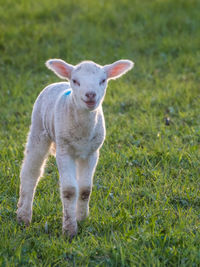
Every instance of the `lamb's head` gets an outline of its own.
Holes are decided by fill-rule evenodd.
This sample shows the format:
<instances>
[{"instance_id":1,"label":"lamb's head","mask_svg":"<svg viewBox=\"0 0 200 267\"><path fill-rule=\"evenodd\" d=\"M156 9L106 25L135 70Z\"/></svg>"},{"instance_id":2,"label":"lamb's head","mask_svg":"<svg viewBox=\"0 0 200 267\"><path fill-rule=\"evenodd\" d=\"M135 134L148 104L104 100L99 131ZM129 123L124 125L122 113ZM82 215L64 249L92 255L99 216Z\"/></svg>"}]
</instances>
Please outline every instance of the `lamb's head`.
<instances>
[{"instance_id":1,"label":"lamb's head","mask_svg":"<svg viewBox=\"0 0 200 267\"><path fill-rule=\"evenodd\" d=\"M120 60L113 63L109 65L101 66L91 61L84 61L79 64L75 66L71 65L60 59L51 59L46 62L46 66L57 74L60 78L69 80L73 91L73 95L77 105L80 108L86 109L90 111L97 109L102 103L105 95L108 80L117 78L124 74L131 69L134 65L132 61L128 60Z\"/></svg>"}]
</instances>

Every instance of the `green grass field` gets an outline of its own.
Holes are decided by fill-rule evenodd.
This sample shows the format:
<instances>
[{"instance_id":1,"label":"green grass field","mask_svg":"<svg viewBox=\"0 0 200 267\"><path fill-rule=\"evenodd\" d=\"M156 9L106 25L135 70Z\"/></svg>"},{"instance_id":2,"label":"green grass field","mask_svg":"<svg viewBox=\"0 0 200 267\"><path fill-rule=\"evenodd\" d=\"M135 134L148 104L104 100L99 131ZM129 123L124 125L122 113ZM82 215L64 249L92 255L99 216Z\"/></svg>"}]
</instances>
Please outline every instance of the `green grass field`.
<instances>
[{"instance_id":1,"label":"green grass field","mask_svg":"<svg viewBox=\"0 0 200 267\"><path fill-rule=\"evenodd\" d=\"M0 266L200 266L200 103L200 1L196 0L80 0L76 1L70 0L29 0L0 0L0 184ZM88 59L103 65L122 58L132 59L135 63L134 69L118 81L110 81L103 107L107 126L107 137L101 152L100 159L95 176L90 206L90 216L86 221L80 224L78 236L70 243L62 236L62 209L59 193L59 182L55 159L50 157L44 177L40 182L34 200L33 220L29 229L16 224L16 209L19 193L19 174L23 156L24 145L29 128L33 103L41 90L48 84L60 80L43 65L48 58L61 58L72 64Z\"/></svg>"}]
</instances>

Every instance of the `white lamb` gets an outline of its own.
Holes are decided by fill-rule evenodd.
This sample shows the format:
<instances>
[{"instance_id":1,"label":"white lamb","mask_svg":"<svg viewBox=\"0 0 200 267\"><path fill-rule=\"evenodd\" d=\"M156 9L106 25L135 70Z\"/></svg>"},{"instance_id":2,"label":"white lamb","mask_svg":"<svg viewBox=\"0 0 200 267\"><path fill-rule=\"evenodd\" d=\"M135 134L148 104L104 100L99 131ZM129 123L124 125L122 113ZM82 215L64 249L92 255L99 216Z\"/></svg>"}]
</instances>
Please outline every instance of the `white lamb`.
<instances>
[{"instance_id":1,"label":"white lamb","mask_svg":"<svg viewBox=\"0 0 200 267\"><path fill-rule=\"evenodd\" d=\"M57 74L60 78L69 80L69 82L63 82L51 84L42 91L34 104L32 116L32 122L25 152L25 157L22 165L21 174L20 196L18 204L18 209L17 213L18 221L23 221L26 225L30 224L32 217L32 206L35 190L40 177L42 176L46 160L49 152L55 155L60 177L60 190L63 207L63 230L71 239L77 232L77 222L86 218L89 212L89 200L92 189L93 177L99 156L99 150L103 143L105 138L105 126L102 105L106 90L108 80L118 78L133 67L133 62L129 60L121 60L109 65L101 66L91 61L85 61L75 66L71 65L60 59L51 59L46 62L46 66Z\"/></svg>"}]
</instances>

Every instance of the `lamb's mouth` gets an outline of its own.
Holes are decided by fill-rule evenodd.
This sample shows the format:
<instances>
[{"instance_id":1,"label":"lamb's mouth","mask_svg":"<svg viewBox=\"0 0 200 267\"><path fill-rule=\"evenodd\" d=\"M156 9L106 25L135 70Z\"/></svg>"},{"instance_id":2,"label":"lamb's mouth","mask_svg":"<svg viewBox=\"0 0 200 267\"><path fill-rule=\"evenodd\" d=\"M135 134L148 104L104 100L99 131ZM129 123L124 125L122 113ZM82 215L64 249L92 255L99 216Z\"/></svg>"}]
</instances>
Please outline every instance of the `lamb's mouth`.
<instances>
[{"instance_id":1,"label":"lamb's mouth","mask_svg":"<svg viewBox=\"0 0 200 267\"><path fill-rule=\"evenodd\" d=\"M82 99L82 101L86 104L88 108L94 108L96 105L96 101L92 100L94 101L90 100L86 101Z\"/></svg>"}]
</instances>

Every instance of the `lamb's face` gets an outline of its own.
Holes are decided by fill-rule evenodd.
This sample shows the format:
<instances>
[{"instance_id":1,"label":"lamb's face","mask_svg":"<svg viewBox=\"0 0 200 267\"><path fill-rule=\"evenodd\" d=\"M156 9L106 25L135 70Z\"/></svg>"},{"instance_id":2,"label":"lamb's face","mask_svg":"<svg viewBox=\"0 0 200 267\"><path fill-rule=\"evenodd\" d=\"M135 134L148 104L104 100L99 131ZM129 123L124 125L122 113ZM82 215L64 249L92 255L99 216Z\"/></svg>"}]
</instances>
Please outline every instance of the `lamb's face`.
<instances>
[{"instance_id":1,"label":"lamb's face","mask_svg":"<svg viewBox=\"0 0 200 267\"><path fill-rule=\"evenodd\" d=\"M133 67L134 63L129 60L119 60L109 65L101 66L91 61L85 61L76 66L71 65L60 59L51 59L46 62L46 66L57 74L60 78L69 80L73 91L73 95L76 102L78 108L82 108L91 111L97 109L103 101L105 94L107 85L107 81L111 79L115 79L123 75Z\"/></svg>"},{"instance_id":2,"label":"lamb's face","mask_svg":"<svg viewBox=\"0 0 200 267\"><path fill-rule=\"evenodd\" d=\"M98 108L98 107L103 101L105 95L107 84L107 76L105 70L100 66L92 62L83 62L75 67L71 73L70 82L73 92L74 97L78 107L89 110L94 110Z\"/></svg>"}]
</instances>

